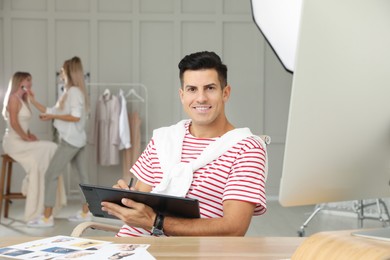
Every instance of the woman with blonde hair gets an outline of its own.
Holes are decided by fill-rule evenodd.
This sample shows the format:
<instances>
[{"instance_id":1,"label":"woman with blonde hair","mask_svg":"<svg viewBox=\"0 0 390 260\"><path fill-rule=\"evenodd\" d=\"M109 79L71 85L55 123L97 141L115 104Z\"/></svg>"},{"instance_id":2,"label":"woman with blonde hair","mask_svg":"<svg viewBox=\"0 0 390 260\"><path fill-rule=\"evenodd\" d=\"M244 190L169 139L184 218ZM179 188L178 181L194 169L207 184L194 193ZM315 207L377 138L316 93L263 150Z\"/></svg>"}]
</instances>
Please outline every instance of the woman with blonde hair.
<instances>
[{"instance_id":1,"label":"woman with blonde hair","mask_svg":"<svg viewBox=\"0 0 390 260\"><path fill-rule=\"evenodd\" d=\"M3 150L17 162L22 166L26 173L22 186L22 192L26 197L26 202L24 214L25 221L29 221L37 217L43 211L44 193L44 183L45 173L52 158L57 148L56 144L50 141L38 140L36 136L30 132L30 123L32 115L28 98L28 93L32 87L32 77L30 73L26 72L16 72L10 80L3 104L2 114L7 124L7 128L3 140ZM57 192L59 192L57 198L56 206L60 207L66 203L66 198L62 180L58 186ZM56 189L57 185L53 187Z\"/></svg>"},{"instance_id":2,"label":"woman with blonde hair","mask_svg":"<svg viewBox=\"0 0 390 260\"><path fill-rule=\"evenodd\" d=\"M53 192L60 174L66 170L68 163L72 164L78 173L80 182L83 183L89 183L89 178L87 169L85 148L86 144L86 134L85 130L86 120L86 116L88 109L88 99L86 93L82 63L79 57L74 57L65 61L61 70L61 76L64 81L64 92L54 107L48 108L39 103L35 98L33 92L29 95L31 102L41 113L40 118L45 121L54 119L54 126L57 130L59 143L55 153L46 172L45 181L45 188L44 213L37 218L27 223L29 227L49 227L54 226L54 221L52 213L55 198ZM77 212L77 214L68 218L71 221L85 221L91 219L91 215L84 197L82 197L82 210Z\"/></svg>"}]
</instances>

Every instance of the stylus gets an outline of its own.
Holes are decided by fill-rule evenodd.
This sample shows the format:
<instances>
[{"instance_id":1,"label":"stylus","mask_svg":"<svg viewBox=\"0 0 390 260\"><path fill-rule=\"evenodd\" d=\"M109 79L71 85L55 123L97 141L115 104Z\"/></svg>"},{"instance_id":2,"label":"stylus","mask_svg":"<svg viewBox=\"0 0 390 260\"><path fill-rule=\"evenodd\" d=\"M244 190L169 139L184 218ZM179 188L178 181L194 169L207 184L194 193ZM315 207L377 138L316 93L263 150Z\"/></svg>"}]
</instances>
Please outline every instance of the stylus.
<instances>
[{"instance_id":1,"label":"stylus","mask_svg":"<svg viewBox=\"0 0 390 260\"><path fill-rule=\"evenodd\" d=\"M129 189L131 189L134 178L132 177L130 180L129 184L128 185Z\"/></svg>"}]
</instances>

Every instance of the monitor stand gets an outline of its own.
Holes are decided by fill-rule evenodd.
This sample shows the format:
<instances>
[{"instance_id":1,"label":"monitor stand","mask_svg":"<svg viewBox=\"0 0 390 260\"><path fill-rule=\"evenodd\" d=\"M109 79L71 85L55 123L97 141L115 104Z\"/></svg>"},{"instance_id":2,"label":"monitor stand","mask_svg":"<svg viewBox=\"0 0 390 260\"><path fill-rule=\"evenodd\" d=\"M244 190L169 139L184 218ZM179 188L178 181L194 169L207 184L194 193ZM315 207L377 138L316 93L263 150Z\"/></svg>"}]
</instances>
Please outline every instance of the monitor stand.
<instances>
[{"instance_id":1,"label":"monitor stand","mask_svg":"<svg viewBox=\"0 0 390 260\"><path fill-rule=\"evenodd\" d=\"M387 241L390 241L390 227L383 227L385 228L373 229L361 231L352 232L351 234L354 236L357 236L372 239Z\"/></svg>"}]
</instances>

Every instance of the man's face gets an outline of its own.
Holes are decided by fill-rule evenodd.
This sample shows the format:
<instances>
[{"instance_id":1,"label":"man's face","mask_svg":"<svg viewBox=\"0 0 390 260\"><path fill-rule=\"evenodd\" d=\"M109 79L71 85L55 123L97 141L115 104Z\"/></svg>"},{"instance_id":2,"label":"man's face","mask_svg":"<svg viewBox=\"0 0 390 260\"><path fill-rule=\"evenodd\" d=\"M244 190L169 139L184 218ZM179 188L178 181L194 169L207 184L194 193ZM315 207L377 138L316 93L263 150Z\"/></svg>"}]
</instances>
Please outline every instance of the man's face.
<instances>
[{"instance_id":1,"label":"man's face","mask_svg":"<svg viewBox=\"0 0 390 260\"><path fill-rule=\"evenodd\" d=\"M205 126L212 126L225 119L224 106L230 95L230 86L226 86L222 91L217 71L213 69L205 69L203 70L188 70L183 73L183 85L179 92L181 100L184 110L192 120L193 125L194 124Z\"/></svg>"}]
</instances>

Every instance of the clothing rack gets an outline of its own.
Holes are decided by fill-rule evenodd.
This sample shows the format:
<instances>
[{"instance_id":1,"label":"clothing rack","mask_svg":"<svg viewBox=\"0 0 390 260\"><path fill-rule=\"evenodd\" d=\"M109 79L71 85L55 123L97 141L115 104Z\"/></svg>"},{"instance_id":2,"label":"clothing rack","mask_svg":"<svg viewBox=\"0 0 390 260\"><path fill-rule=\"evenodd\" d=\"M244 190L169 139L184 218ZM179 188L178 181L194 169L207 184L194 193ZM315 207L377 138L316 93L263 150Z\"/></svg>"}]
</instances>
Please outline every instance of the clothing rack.
<instances>
[{"instance_id":1,"label":"clothing rack","mask_svg":"<svg viewBox=\"0 0 390 260\"><path fill-rule=\"evenodd\" d=\"M92 105L93 106L96 102L100 95L104 94L105 91L109 91L112 95L118 95L120 90L122 90L127 103L139 103L142 108L140 111L138 111L142 120L142 130L143 136L141 142L145 144L149 141L148 133L148 94L146 86L140 83L87 83L88 90L90 99L91 109L93 109Z\"/></svg>"},{"instance_id":2,"label":"clothing rack","mask_svg":"<svg viewBox=\"0 0 390 260\"><path fill-rule=\"evenodd\" d=\"M149 141L148 126L149 125L148 118L148 95L146 86L139 83L91 83L87 81L86 82L87 93L89 97L90 110L89 121L87 124L87 135L91 135L91 123L95 116L95 107L98 100L105 90L109 91L113 95L118 95L120 90L122 90L126 99L128 108L134 108L138 113L141 120L141 152ZM111 185L115 179L112 179L111 175L105 173L110 173L112 172L119 173L123 172L122 165L112 166L115 168L101 166L96 164L95 166L90 166L90 177L91 183L106 185ZM70 174L68 174L67 183L68 196L75 198L73 195L79 195L80 190L78 185L75 181L71 179ZM89 159L96 158L96 152L93 150L89 150ZM117 175L117 179L123 176ZM93 148L88 145L88 149ZM111 176L108 178L105 176Z\"/></svg>"}]
</instances>

